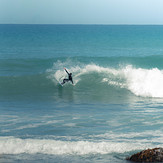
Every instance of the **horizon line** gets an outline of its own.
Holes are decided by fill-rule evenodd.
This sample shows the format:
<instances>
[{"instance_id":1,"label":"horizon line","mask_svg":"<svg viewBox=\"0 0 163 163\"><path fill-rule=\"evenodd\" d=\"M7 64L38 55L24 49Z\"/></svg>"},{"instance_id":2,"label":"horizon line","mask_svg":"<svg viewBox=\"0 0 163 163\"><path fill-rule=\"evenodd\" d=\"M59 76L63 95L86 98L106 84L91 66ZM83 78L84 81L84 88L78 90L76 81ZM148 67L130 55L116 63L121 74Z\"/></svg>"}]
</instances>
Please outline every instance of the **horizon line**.
<instances>
[{"instance_id":1,"label":"horizon line","mask_svg":"<svg viewBox=\"0 0 163 163\"><path fill-rule=\"evenodd\" d=\"M56 23L57 24L53 23L43 23L45 24L39 23L0 23L0 25L101 25L105 26L110 25L114 26L118 25L116 26L121 25L123 26L124 25L128 26L126 25L131 26L142 26L140 25L145 26L149 26L147 25L152 26L157 25L155 26L161 25L159 26L163 25L163 24L78 24L80 23L75 24L74 22L74 24L72 23L68 24L64 23L66 24L60 23L62 24Z\"/></svg>"}]
</instances>

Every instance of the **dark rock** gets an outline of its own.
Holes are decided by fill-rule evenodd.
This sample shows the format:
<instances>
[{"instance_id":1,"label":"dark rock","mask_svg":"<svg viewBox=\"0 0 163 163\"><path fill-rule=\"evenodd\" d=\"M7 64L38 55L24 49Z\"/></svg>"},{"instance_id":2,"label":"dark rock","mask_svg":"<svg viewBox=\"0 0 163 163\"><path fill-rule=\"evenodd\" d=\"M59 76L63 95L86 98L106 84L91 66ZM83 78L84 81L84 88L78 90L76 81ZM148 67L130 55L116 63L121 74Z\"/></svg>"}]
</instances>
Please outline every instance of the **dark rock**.
<instances>
[{"instance_id":1,"label":"dark rock","mask_svg":"<svg viewBox=\"0 0 163 163\"><path fill-rule=\"evenodd\" d=\"M154 149L150 149L144 150L131 156L132 157L128 157L127 160L137 162L163 162L163 148L152 148Z\"/></svg>"}]
</instances>

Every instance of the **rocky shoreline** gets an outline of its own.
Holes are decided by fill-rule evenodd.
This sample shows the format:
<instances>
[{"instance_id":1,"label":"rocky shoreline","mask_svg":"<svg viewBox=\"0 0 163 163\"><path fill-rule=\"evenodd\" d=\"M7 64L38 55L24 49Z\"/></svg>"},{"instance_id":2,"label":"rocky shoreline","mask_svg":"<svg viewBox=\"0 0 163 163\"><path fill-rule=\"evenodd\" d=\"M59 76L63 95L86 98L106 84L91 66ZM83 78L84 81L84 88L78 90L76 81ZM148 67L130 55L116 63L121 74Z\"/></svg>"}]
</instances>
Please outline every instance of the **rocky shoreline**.
<instances>
[{"instance_id":1,"label":"rocky shoreline","mask_svg":"<svg viewBox=\"0 0 163 163\"><path fill-rule=\"evenodd\" d=\"M135 154L134 154L130 157L126 158L127 160L135 162L163 162L163 148L152 148L154 149L150 149L144 150Z\"/></svg>"}]
</instances>

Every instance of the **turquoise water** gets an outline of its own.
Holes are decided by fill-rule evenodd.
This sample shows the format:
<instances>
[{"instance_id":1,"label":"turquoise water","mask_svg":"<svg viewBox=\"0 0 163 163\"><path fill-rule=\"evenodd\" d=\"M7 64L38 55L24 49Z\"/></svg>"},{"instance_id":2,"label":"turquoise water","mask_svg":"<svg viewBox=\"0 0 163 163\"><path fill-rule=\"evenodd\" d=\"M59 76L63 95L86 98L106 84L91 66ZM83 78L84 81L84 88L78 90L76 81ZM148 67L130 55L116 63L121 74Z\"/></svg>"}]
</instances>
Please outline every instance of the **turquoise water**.
<instances>
[{"instance_id":1,"label":"turquoise water","mask_svg":"<svg viewBox=\"0 0 163 163\"><path fill-rule=\"evenodd\" d=\"M162 146L163 142L162 138L163 132L162 126L163 120L162 112L163 112L163 49L162 45L163 41L163 26L149 26L79 25L0 25L0 150L0 162L60 162L64 163L71 162L116 162L120 163L125 162L126 157L138 151L143 149ZM73 75L74 85L67 83L63 87L58 84L59 80L67 76L63 69L65 66Z\"/></svg>"}]
</instances>

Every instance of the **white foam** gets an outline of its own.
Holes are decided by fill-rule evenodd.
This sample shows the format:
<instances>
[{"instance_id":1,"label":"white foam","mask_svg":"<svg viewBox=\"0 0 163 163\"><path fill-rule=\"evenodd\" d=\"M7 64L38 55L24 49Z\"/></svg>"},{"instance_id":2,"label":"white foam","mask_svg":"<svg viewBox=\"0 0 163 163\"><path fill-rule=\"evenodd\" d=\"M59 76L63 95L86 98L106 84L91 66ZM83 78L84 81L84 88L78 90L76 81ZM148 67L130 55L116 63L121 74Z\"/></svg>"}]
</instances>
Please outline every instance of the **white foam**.
<instances>
[{"instance_id":1,"label":"white foam","mask_svg":"<svg viewBox=\"0 0 163 163\"><path fill-rule=\"evenodd\" d=\"M137 143L138 144L134 143L128 142L130 143L122 142L100 142L80 141L76 141L72 142L68 141L59 141L47 139L22 139L11 137L0 137L0 154L19 154L23 153L34 154L38 153L47 154L61 155L66 154L76 155L97 154L121 153L128 152L134 150L136 150L146 148L146 146L142 146L141 144Z\"/></svg>"},{"instance_id":2,"label":"white foam","mask_svg":"<svg viewBox=\"0 0 163 163\"><path fill-rule=\"evenodd\" d=\"M130 141L132 143L133 140L135 143L137 139L140 142L146 142L146 141L148 138L153 141L149 141L154 143L158 141L158 139L162 138L163 134L163 132L159 130L155 130L155 132L152 131L154 130L146 130L148 131L136 132L123 133L115 134L114 132L110 132L112 131L103 134L95 135L91 136L94 138L100 138L101 140L104 139L111 139L117 141L125 141L123 142ZM159 142L163 144L163 139Z\"/></svg>"},{"instance_id":3,"label":"white foam","mask_svg":"<svg viewBox=\"0 0 163 163\"><path fill-rule=\"evenodd\" d=\"M163 71L156 68L150 69L146 69L139 68L137 69L132 67L132 66L128 66L122 70L127 81L127 85L128 89L136 95L138 96L151 97L163 97Z\"/></svg>"},{"instance_id":4,"label":"white foam","mask_svg":"<svg viewBox=\"0 0 163 163\"><path fill-rule=\"evenodd\" d=\"M11 129L2 129L1 132L6 133L6 132L10 132L16 130L20 130L30 128L34 128L44 125L50 125L48 124L55 125L53 124L64 122L64 120L52 120L48 121L43 121L39 123L30 124L22 125L18 127L16 127L14 128L13 126L9 128ZM5 124L1 126L10 126L15 124L11 123L9 124ZM49 117L51 116L46 116Z\"/></svg>"}]
</instances>

